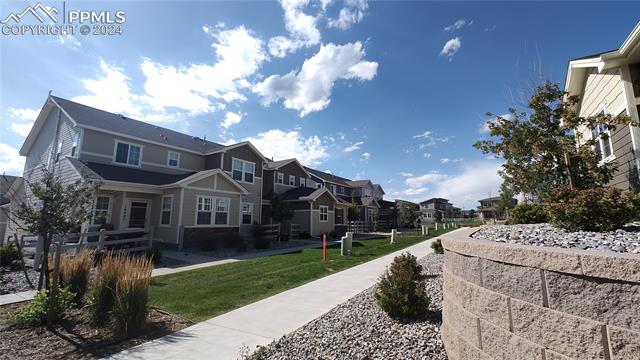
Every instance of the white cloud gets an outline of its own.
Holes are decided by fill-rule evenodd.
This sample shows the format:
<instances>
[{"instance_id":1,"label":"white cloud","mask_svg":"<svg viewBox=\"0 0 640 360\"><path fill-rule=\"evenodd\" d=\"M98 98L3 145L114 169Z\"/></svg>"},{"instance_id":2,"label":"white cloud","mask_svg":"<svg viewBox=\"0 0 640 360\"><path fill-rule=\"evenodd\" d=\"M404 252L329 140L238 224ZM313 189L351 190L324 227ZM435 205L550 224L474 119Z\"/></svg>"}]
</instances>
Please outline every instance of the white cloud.
<instances>
[{"instance_id":1,"label":"white cloud","mask_svg":"<svg viewBox=\"0 0 640 360\"><path fill-rule=\"evenodd\" d=\"M427 152L424 152L423 155L423 157L429 159L427 158L431 158L432 154Z\"/></svg>"},{"instance_id":2,"label":"white cloud","mask_svg":"<svg viewBox=\"0 0 640 360\"><path fill-rule=\"evenodd\" d=\"M361 21L364 17L364 13L368 7L367 0L346 0L345 5L340 11L337 19L329 18L327 23L329 27L338 28L344 30L349 29L352 25Z\"/></svg>"},{"instance_id":3,"label":"white cloud","mask_svg":"<svg viewBox=\"0 0 640 360\"><path fill-rule=\"evenodd\" d=\"M270 39L268 43L269 52L272 56L279 57L283 57L290 53L294 52L300 48L313 46L319 44L321 39L321 34L317 27L317 17L307 14L304 10L309 4L309 0L279 0L284 12L284 21L289 37L281 36L276 36Z\"/></svg>"},{"instance_id":4,"label":"white cloud","mask_svg":"<svg viewBox=\"0 0 640 360\"><path fill-rule=\"evenodd\" d=\"M441 181L447 178L447 175L440 173L436 171L432 171L423 175L414 177L410 177L405 180L405 184L411 188L423 187L428 184L434 182Z\"/></svg>"},{"instance_id":5,"label":"white cloud","mask_svg":"<svg viewBox=\"0 0 640 360\"><path fill-rule=\"evenodd\" d=\"M371 155L371 154L367 152L365 152L361 154L361 161L368 162L369 159L370 161Z\"/></svg>"},{"instance_id":6,"label":"white cloud","mask_svg":"<svg viewBox=\"0 0 640 360\"><path fill-rule=\"evenodd\" d=\"M227 129L233 125L240 123L242 119L242 114L235 113L231 112L227 112L223 121L221 122L221 126L226 129Z\"/></svg>"},{"instance_id":7,"label":"white cloud","mask_svg":"<svg viewBox=\"0 0 640 360\"><path fill-rule=\"evenodd\" d=\"M418 146L419 149L423 149L440 143L445 143L449 141L451 137L445 136L435 136L432 131L427 130L422 133L413 136L414 139L418 139L422 142ZM429 155L424 157L431 157L430 153Z\"/></svg>"},{"instance_id":8,"label":"white cloud","mask_svg":"<svg viewBox=\"0 0 640 360\"><path fill-rule=\"evenodd\" d=\"M498 119L498 117L503 118L510 121L514 119L513 115L511 113L507 113L505 114L500 115L497 117L493 117L486 120L480 124L479 129L479 133L484 134L488 134L490 131L489 124L492 123L496 123Z\"/></svg>"},{"instance_id":9,"label":"white cloud","mask_svg":"<svg viewBox=\"0 0 640 360\"><path fill-rule=\"evenodd\" d=\"M441 158L440 161L441 163L445 164L450 162L450 159L448 158Z\"/></svg>"},{"instance_id":10,"label":"white cloud","mask_svg":"<svg viewBox=\"0 0 640 360\"><path fill-rule=\"evenodd\" d=\"M450 32L458 30L467 25L467 21L464 19L459 19L450 25L445 27L444 30ZM468 24L471 25L471 22Z\"/></svg>"},{"instance_id":11,"label":"white cloud","mask_svg":"<svg viewBox=\"0 0 640 360\"><path fill-rule=\"evenodd\" d=\"M399 175L403 177L413 177L414 175L413 173L405 172L400 172Z\"/></svg>"},{"instance_id":12,"label":"white cloud","mask_svg":"<svg viewBox=\"0 0 640 360\"><path fill-rule=\"evenodd\" d=\"M55 41L59 44L67 47L71 49L76 51L80 51L82 45L80 41L73 35L59 35L56 39Z\"/></svg>"},{"instance_id":13,"label":"white cloud","mask_svg":"<svg viewBox=\"0 0 640 360\"><path fill-rule=\"evenodd\" d=\"M442 164L453 163L459 163L464 161L464 159L460 158L455 158L453 159L445 157L443 158L441 158L440 161Z\"/></svg>"},{"instance_id":14,"label":"white cloud","mask_svg":"<svg viewBox=\"0 0 640 360\"><path fill-rule=\"evenodd\" d=\"M349 146L344 148L343 151L346 152L352 152L361 148L359 147L365 143L361 141L360 141Z\"/></svg>"},{"instance_id":15,"label":"white cloud","mask_svg":"<svg viewBox=\"0 0 640 360\"><path fill-rule=\"evenodd\" d=\"M454 55L458 52L462 45L461 39L458 36L447 41L443 47L440 53L442 55L446 56L451 60Z\"/></svg>"},{"instance_id":16,"label":"white cloud","mask_svg":"<svg viewBox=\"0 0 640 360\"><path fill-rule=\"evenodd\" d=\"M286 132L279 129L273 129L257 134L256 136L245 138L244 141L249 141L259 149L266 157L278 160L292 158L297 158L303 165L312 166L317 166L327 159L329 155L327 147L318 136L312 136L305 138L296 130Z\"/></svg>"},{"instance_id":17,"label":"white cloud","mask_svg":"<svg viewBox=\"0 0 640 360\"><path fill-rule=\"evenodd\" d=\"M11 122L10 127L12 131L26 137L29 133L39 113L38 109L26 108L18 108L13 107L6 109L9 116L13 121Z\"/></svg>"},{"instance_id":18,"label":"white cloud","mask_svg":"<svg viewBox=\"0 0 640 360\"><path fill-rule=\"evenodd\" d=\"M0 143L0 168L2 172L8 175L21 175L24 168L25 158L19 155L18 149L14 148L8 144Z\"/></svg>"},{"instance_id":19,"label":"white cloud","mask_svg":"<svg viewBox=\"0 0 640 360\"><path fill-rule=\"evenodd\" d=\"M372 79L376 76L378 66L376 62L362 60L366 53L359 42L342 45L336 45L332 43L322 45L317 53L310 58L306 59L298 73L293 72L283 75L272 75L253 87L253 91L261 96L263 104L267 106L282 99L285 108L297 110L301 118L312 112L323 110L329 105L332 90L335 82L340 79L348 80L355 79L363 81Z\"/></svg>"}]
</instances>

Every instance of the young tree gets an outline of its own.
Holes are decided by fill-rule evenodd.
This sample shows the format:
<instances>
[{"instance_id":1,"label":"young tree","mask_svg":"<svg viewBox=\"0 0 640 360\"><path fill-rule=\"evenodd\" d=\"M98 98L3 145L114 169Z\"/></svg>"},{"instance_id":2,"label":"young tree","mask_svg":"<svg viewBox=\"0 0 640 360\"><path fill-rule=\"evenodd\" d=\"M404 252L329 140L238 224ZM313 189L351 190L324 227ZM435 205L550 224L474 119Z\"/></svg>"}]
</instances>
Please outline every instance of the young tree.
<instances>
[{"instance_id":1,"label":"young tree","mask_svg":"<svg viewBox=\"0 0 640 360\"><path fill-rule=\"evenodd\" d=\"M350 205L347 210L347 219L350 223L349 226L351 226L351 222L359 221L360 217L359 210L357 205L355 201L355 194L356 193L352 192L352 200Z\"/></svg>"},{"instance_id":2,"label":"young tree","mask_svg":"<svg viewBox=\"0 0 640 360\"><path fill-rule=\"evenodd\" d=\"M516 199L514 197L514 193L506 182L503 182L500 188L500 199L497 205L497 209L499 213L505 214L508 219L509 217L509 211L515 207L517 203Z\"/></svg>"},{"instance_id":3,"label":"young tree","mask_svg":"<svg viewBox=\"0 0 640 360\"><path fill-rule=\"evenodd\" d=\"M627 116L600 115L592 117L580 117L574 108L579 101L579 96L571 96L556 84L546 82L536 88L528 104L529 112L518 112L512 108L507 115L499 116L489 113L496 120L487 122L492 139L478 141L473 145L486 154L492 154L504 158L505 162L500 174L514 192L530 194L544 198L553 188L566 187L573 189L588 188L605 184L611 179L617 169L614 162L600 163L601 155L591 149L598 139L591 136L592 132L598 128L613 131L617 125L628 125L632 120ZM605 134L597 136L604 138Z\"/></svg>"},{"instance_id":4,"label":"young tree","mask_svg":"<svg viewBox=\"0 0 640 360\"><path fill-rule=\"evenodd\" d=\"M435 222L442 222L443 218L443 216L441 212L439 211L435 211L434 216L434 217Z\"/></svg>"},{"instance_id":5,"label":"young tree","mask_svg":"<svg viewBox=\"0 0 640 360\"><path fill-rule=\"evenodd\" d=\"M290 220L293 216L294 212L286 202L283 202L278 193L272 192L270 197L271 203L271 207L267 208L267 215L274 221L280 224L284 221Z\"/></svg>"},{"instance_id":6,"label":"young tree","mask_svg":"<svg viewBox=\"0 0 640 360\"><path fill-rule=\"evenodd\" d=\"M419 219L419 215L417 207L410 204L404 204L402 208L401 217L403 221L411 227L415 226L415 222Z\"/></svg>"}]
</instances>

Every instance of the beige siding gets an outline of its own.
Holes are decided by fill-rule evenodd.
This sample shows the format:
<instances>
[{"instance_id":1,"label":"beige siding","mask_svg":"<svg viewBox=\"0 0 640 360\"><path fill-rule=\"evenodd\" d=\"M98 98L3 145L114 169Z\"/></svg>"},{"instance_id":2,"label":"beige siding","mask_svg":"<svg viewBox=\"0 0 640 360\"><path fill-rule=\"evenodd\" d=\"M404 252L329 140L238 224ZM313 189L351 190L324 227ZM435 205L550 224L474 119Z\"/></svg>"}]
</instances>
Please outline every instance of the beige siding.
<instances>
[{"instance_id":1,"label":"beige siding","mask_svg":"<svg viewBox=\"0 0 640 360\"><path fill-rule=\"evenodd\" d=\"M187 187L184 191L183 213L182 224L185 226L195 226L197 197L199 195L206 196L210 196L230 199L229 224L227 225L217 225L205 226L208 227L214 227L237 226L239 225L239 209L240 195L236 195L216 192L217 191L209 191L189 189Z\"/></svg>"},{"instance_id":2,"label":"beige siding","mask_svg":"<svg viewBox=\"0 0 640 360\"><path fill-rule=\"evenodd\" d=\"M161 239L163 242L168 243L178 244L179 211L180 205L180 188L173 189L169 189L165 190L164 195L157 195L157 201L154 201L152 208L151 219L151 223L154 227L154 232L155 238ZM171 212L170 225L160 225L162 197L166 195L172 195L173 197Z\"/></svg>"},{"instance_id":3,"label":"beige siding","mask_svg":"<svg viewBox=\"0 0 640 360\"><path fill-rule=\"evenodd\" d=\"M310 234L310 214L309 209L304 210L300 209L302 210L295 210L292 218L291 221L292 224L296 224L300 225L300 231L305 231Z\"/></svg>"},{"instance_id":4,"label":"beige siding","mask_svg":"<svg viewBox=\"0 0 640 360\"><path fill-rule=\"evenodd\" d=\"M116 141L131 143L142 146L142 161L141 168L153 171L160 171L170 173L183 173L186 171L199 171L204 170L205 160L205 156L183 151L177 150L141 141L134 141L126 138L87 129L85 128L83 138L81 159L97 162L106 163L113 163L114 157L115 145ZM180 153L180 159L179 168L175 168L167 166L167 160L169 151Z\"/></svg>"},{"instance_id":5,"label":"beige siding","mask_svg":"<svg viewBox=\"0 0 640 360\"><path fill-rule=\"evenodd\" d=\"M609 184L610 186L614 186L624 190L628 190L637 186L637 178L637 170L635 166L633 147L630 130L629 126L619 126L612 134L611 139L618 170Z\"/></svg>"}]
</instances>

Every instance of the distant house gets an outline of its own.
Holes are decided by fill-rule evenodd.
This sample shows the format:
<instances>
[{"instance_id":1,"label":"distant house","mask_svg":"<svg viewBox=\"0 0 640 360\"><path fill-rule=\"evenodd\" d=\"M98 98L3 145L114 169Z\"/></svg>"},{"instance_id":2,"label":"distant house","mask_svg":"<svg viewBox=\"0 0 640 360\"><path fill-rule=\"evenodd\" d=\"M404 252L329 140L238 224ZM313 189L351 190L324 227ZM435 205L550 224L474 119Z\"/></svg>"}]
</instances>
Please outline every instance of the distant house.
<instances>
[{"instance_id":1,"label":"distant house","mask_svg":"<svg viewBox=\"0 0 640 360\"><path fill-rule=\"evenodd\" d=\"M573 109L579 116L588 117L604 114L629 116L636 124L640 119L640 22L617 49L572 59L569 63L564 90L573 95L578 95L580 100ZM614 131L609 131L603 126L591 131L586 128L576 129L576 133L582 135L580 141L595 140L595 150L601 155L603 163L616 160L618 171L608 185L625 190L640 190L640 180L638 172L640 161L640 128L630 125L628 126L618 126Z\"/></svg>"},{"instance_id":2,"label":"distant house","mask_svg":"<svg viewBox=\"0 0 640 360\"><path fill-rule=\"evenodd\" d=\"M2 174L4 175L0 175L0 240L5 239L7 235L11 235L11 229L15 227L11 225L10 213L15 210L15 201L13 205L10 200L13 198L12 193L16 189L21 187L22 179L21 177L12 176Z\"/></svg>"},{"instance_id":3,"label":"distant house","mask_svg":"<svg viewBox=\"0 0 640 360\"><path fill-rule=\"evenodd\" d=\"M500 201L500 197L490 197L484 199L478 200L480 204L477 209L477 213L480 220L490 220L494 219L499 220L504 220L506 213L498 211L498 205Z\"/></svg>"}]
</instances>

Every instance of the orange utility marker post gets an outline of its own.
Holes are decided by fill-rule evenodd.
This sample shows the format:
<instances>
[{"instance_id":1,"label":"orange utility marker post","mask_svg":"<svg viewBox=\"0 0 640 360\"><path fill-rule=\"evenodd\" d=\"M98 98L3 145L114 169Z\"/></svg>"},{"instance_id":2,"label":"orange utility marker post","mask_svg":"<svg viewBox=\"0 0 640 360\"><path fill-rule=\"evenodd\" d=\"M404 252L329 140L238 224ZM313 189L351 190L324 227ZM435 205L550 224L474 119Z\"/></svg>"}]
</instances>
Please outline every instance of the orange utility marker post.
<instances>
[{"instance_id":1,"label":"orange utility marker post","mask_svg":"<svg viewBox=\"0 0 640 360\"><path fill-rule=\"evenodd\" d=\"M327 243L327 234L325 233L323 233L323 261L326 262L327 260L327 247L326 249Z\"/></svg>"}]
</instances>

